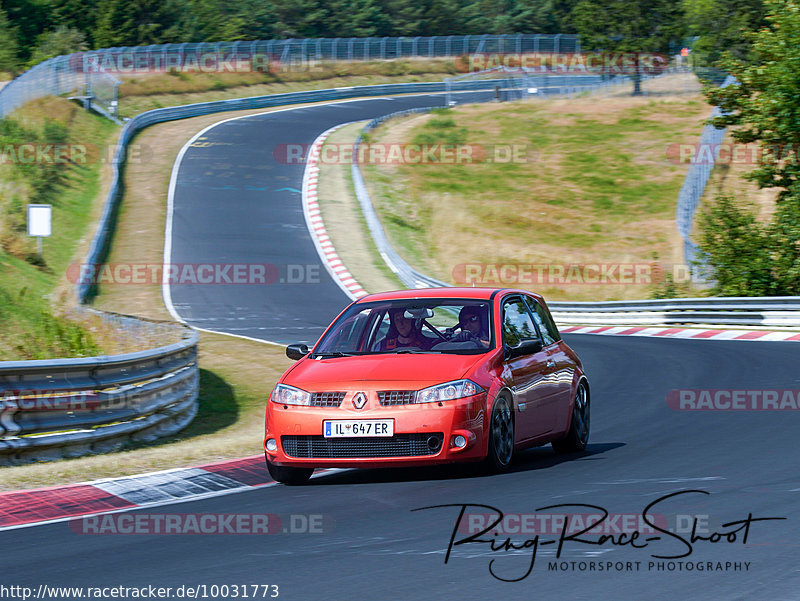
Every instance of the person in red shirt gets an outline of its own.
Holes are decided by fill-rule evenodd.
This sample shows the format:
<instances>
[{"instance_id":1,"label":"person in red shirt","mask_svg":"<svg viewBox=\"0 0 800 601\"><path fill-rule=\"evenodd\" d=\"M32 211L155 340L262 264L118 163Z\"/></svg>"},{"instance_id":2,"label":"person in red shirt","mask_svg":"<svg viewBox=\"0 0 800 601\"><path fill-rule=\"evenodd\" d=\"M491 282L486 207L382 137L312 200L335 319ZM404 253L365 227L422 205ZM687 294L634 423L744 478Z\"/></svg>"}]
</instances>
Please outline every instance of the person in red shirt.
<instances>
[{"instance_id":1,"label":"person in red shirt","mask_svg":"<svg viewBox=\"0 0 800 601\"><path fill-rule=\"evenodd\" d=\"M421 329L416 323L414 319L405 316L405 310L401 308L399 309L392 309L389 311L390 319L390 326L386 336L380 346L380 350L385 351L406 347L417 348L423 350L429 350L433 341L422 334Z\"/></svg>"}]
</instances>

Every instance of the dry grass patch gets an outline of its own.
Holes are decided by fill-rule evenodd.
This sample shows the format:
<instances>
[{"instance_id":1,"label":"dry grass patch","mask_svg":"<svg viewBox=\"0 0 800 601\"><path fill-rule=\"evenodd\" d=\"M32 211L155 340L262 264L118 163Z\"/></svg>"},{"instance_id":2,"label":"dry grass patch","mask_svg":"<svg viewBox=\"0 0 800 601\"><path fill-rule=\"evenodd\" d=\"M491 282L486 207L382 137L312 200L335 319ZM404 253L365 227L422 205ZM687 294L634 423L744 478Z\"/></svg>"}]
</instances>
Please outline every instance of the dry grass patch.
<instances>
[{"instance_id":1,"label":"dry grass patch","mask_svg":"<svg viewBox=\"0 0 800 601\"><path fill-rule=\"evenodd\" d=\"M669 144L694 144L711 109L700 96L665 96L536 100L517 103L461 106L454 110L392 122L373 133L374 143L439 142L458 139L459 143L477 145L491 151L498 144L517 144L524 148L525 161L472 164L369 165L364 169L371 193L394 245L418 268L451 283L464 263L553 265L601 263L683 263L682 248L674 223L675 202L687 168L670 160L667 154ZM647 297L651 291L651 285L551 285L535 283L522 286L544 292L554 300L623 299Z\"/></svg>"},{"instance_id":2,"label":"dry grass patch","mask_svg":"<svg viewBox=\"0 0 800 601\"><path fill-rule=\"evenodd\" d=\"M221 460L260 454L263 435L265 401L275 381L291 362L283 354L283 349L236 339L224 335L201 334L200 351L201 379L200 412L189 427L174 437L149 445L113 453L45 463L1 468L2 478L0 490L11 490L65 484L101 478L122 476L184 466L199 465Z\"/></svg>"},{"instance_id":3,"label":"dry grass patch","mask_svg":"<svg viewBox=\"0 0 800 601\"><path fill-rule=\"evenodd\" d=\"M774 188L760 189L755 183L745 179L744 175L758 167L750 160L755 156L752 150L755 146L751 144L748 148L747 152L742 154L743 159L717 163L713 168L698 209L702 210L704 204L711 203L718 195L731 195L740 201L750 203L762 222L769 221L776 207L776 200L780 189ZM722 143L734 147L740 144L734 142L730 132L727 131Z\"/></svg>"},{"instance_id":4,"label":"dry grass patch","mask_svg":"<svg viewBox=\"0 0 800 601\"><path fill-rule=\"evenodd\" d=\"M319 175L318 200L322 218L329 236L339 256L351 274L366 291L373 292L401 289L403 285L389 269L380 256L370 234L359 203L354 192L351 174L351 166L350 162L337 164L322 162ZM351 145L363 127L365 122L358 122L344 127L331 134L324 145L334 145L339 148Z\"/></svg>"},{"instance_id":5,"label":"dry grass patch","mask_svg":"<svg viewBox=\"0 0 800 601\"><path fill-rule=\"evenodd\" d=\"M199 363L201 372L199 413L190 426L171 438L109 454L32 465L1 468L3 476L0 490L48 486L206 463L261 453L265 404L275 382L291 363L281 346L264 344L223 335L200 332ZM213 115L156 125L143 131L133 142L149 150L146 160L130 161L124 173L125 194L121 204L108 263L162 263L167 194L172 166L182 146L198 131L211 124L233 116L268 112L270 108ZM161 300L160 285L117 285L102 286L93 306L106 310L156 319L171 319Z\"/></svg>"}]
</instances>

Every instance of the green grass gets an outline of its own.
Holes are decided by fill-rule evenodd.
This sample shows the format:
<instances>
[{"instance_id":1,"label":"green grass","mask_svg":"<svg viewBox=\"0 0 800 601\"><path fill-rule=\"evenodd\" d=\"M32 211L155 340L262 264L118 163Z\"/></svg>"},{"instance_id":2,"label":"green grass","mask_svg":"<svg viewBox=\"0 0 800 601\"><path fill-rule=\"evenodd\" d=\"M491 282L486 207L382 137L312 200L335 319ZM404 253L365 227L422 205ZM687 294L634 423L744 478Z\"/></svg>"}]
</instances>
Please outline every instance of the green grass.
<instances>
[{"instance_id":1,"label":"green grass","mask_svg":"<svg viewBox=\"0 0 800 601\"><path fill-rule=\"evenodd\" d=\"M48 142L43 133L46 124L58 123L63 126L64 142L88 148L87 161L58 166L58 172L53 175L55 184L44 189L39 182L47 173L41 169L8 164L2 166L2 177L5 195L0 196L0 213L3 217L2 242L0 253L0 360L40 359L97 354L100 347L88 329L53 313L53 305L63 305L63 299L53 297L54 290L63 279L81 239L87 232L93 213L93 202L99 191L102 153L95 152L110 144L118 128L111 122L82 110L67 100L51 98L31 103L13 114L9 119L22 127L21 132L29 141ZM25 205L31 202L47 203L53 205L52 236L43 240L43 251L40 258L36 252L36 242L27 237L25 229Z\"/></svg>"},{"instance_id":2,"label":"green grass","mask_svg":"<svg viewBox=\"0 0 800 601\"><path fill-rule=\"evenodd\" d=\"M312 64L307 70L279 70L272 72L207 73L201 72L182 72L154 74L124 78L120 90L120 115L129 117L147 110L191 103L270 94L349 86L430 81L439 81L465 68L448 59L411 60L329 63Z\"/></svg>"},{"instance_id":3,"label":"green grass","mask_svg":"<svg viewBox=\"0 0 800 601\"><path fill-rule=\"evenodd\" d=\"M695 98L597 100L590 97L565 102L553 101L466 106L439 111L410 127L401 121L393 121L372 133L377 143L468 144L490 149L499 144L522 146L527 160L512 162L486 162L476 165L442 164L369 165L363 169L377 208L392 243L413 266L448 281L454 265L462 263L597 261L622 262L651 261L653 252L670 262L674 249L674 209L686 167L670 163L665 152L669 144L695 141L710 109ZM504 245L517 247L513 255L497 247ZM622 292L620 287L602 292L613 296Z\"/></svg>"}]
</instances>

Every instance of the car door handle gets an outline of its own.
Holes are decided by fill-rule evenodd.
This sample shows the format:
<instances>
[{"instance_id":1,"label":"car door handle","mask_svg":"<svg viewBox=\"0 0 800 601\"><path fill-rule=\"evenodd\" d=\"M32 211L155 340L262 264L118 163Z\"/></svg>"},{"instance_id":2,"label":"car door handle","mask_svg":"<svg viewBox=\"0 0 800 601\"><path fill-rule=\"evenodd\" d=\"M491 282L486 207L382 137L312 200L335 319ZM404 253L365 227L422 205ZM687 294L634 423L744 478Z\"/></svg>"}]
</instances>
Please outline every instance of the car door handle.
<instances>
[{"instance_id":1,"label":"car door handle","mask_svg":"<svg viewBox=\"0 0 800 601\"><path fill-rule=\"evenodd\" d=\"M549 368L554 368L555 366L555 361L551 359L548 359L546 363L546 367Z\"/></svg>"}]
</instances>

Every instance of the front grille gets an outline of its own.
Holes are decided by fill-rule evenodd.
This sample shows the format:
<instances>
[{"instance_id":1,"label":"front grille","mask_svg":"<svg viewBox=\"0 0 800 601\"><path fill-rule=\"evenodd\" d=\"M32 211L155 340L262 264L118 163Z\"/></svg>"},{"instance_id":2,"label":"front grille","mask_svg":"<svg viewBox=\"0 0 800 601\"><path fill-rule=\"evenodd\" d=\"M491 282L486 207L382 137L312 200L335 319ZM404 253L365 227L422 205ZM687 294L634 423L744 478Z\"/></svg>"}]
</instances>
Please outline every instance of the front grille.
<instances>
[{"instance_id":1,"label":"front grille","mask_svg":"<svg viewBox=\"0 0 800 601\"><path fill-rule=\"evenodd\" d=\"M326 438L320 435L281 435L281 443L284 451L288 456L298 458L355 458L400 457L436 455L442 447L443 433L415 433L411 434L397 434L391 437L378 437ZM434 444L429 445L429 440L435 438Z\"/></svg>"},{"instance_id":2,"label":"front grille","mask_svg":"<svg viewBox=\"0 0 800 601\"><path fill-rule=\"evenodd\" d=\"M317 392L312 394L311 399L311 406L324 407L339 407L344 399L346 392Z\"/></svg>"},{"instance_id":3,"label":"front grille","mask_svg":"<svg viewBox=\"0 0 800 601\"><path fill-rule=\"evenodd\" d=\"M379 391L377 392L379 400L381 406L389 406L411 404L415 403L416 391L412 390L401 391Z\"/></svg>"}]
</instances>

